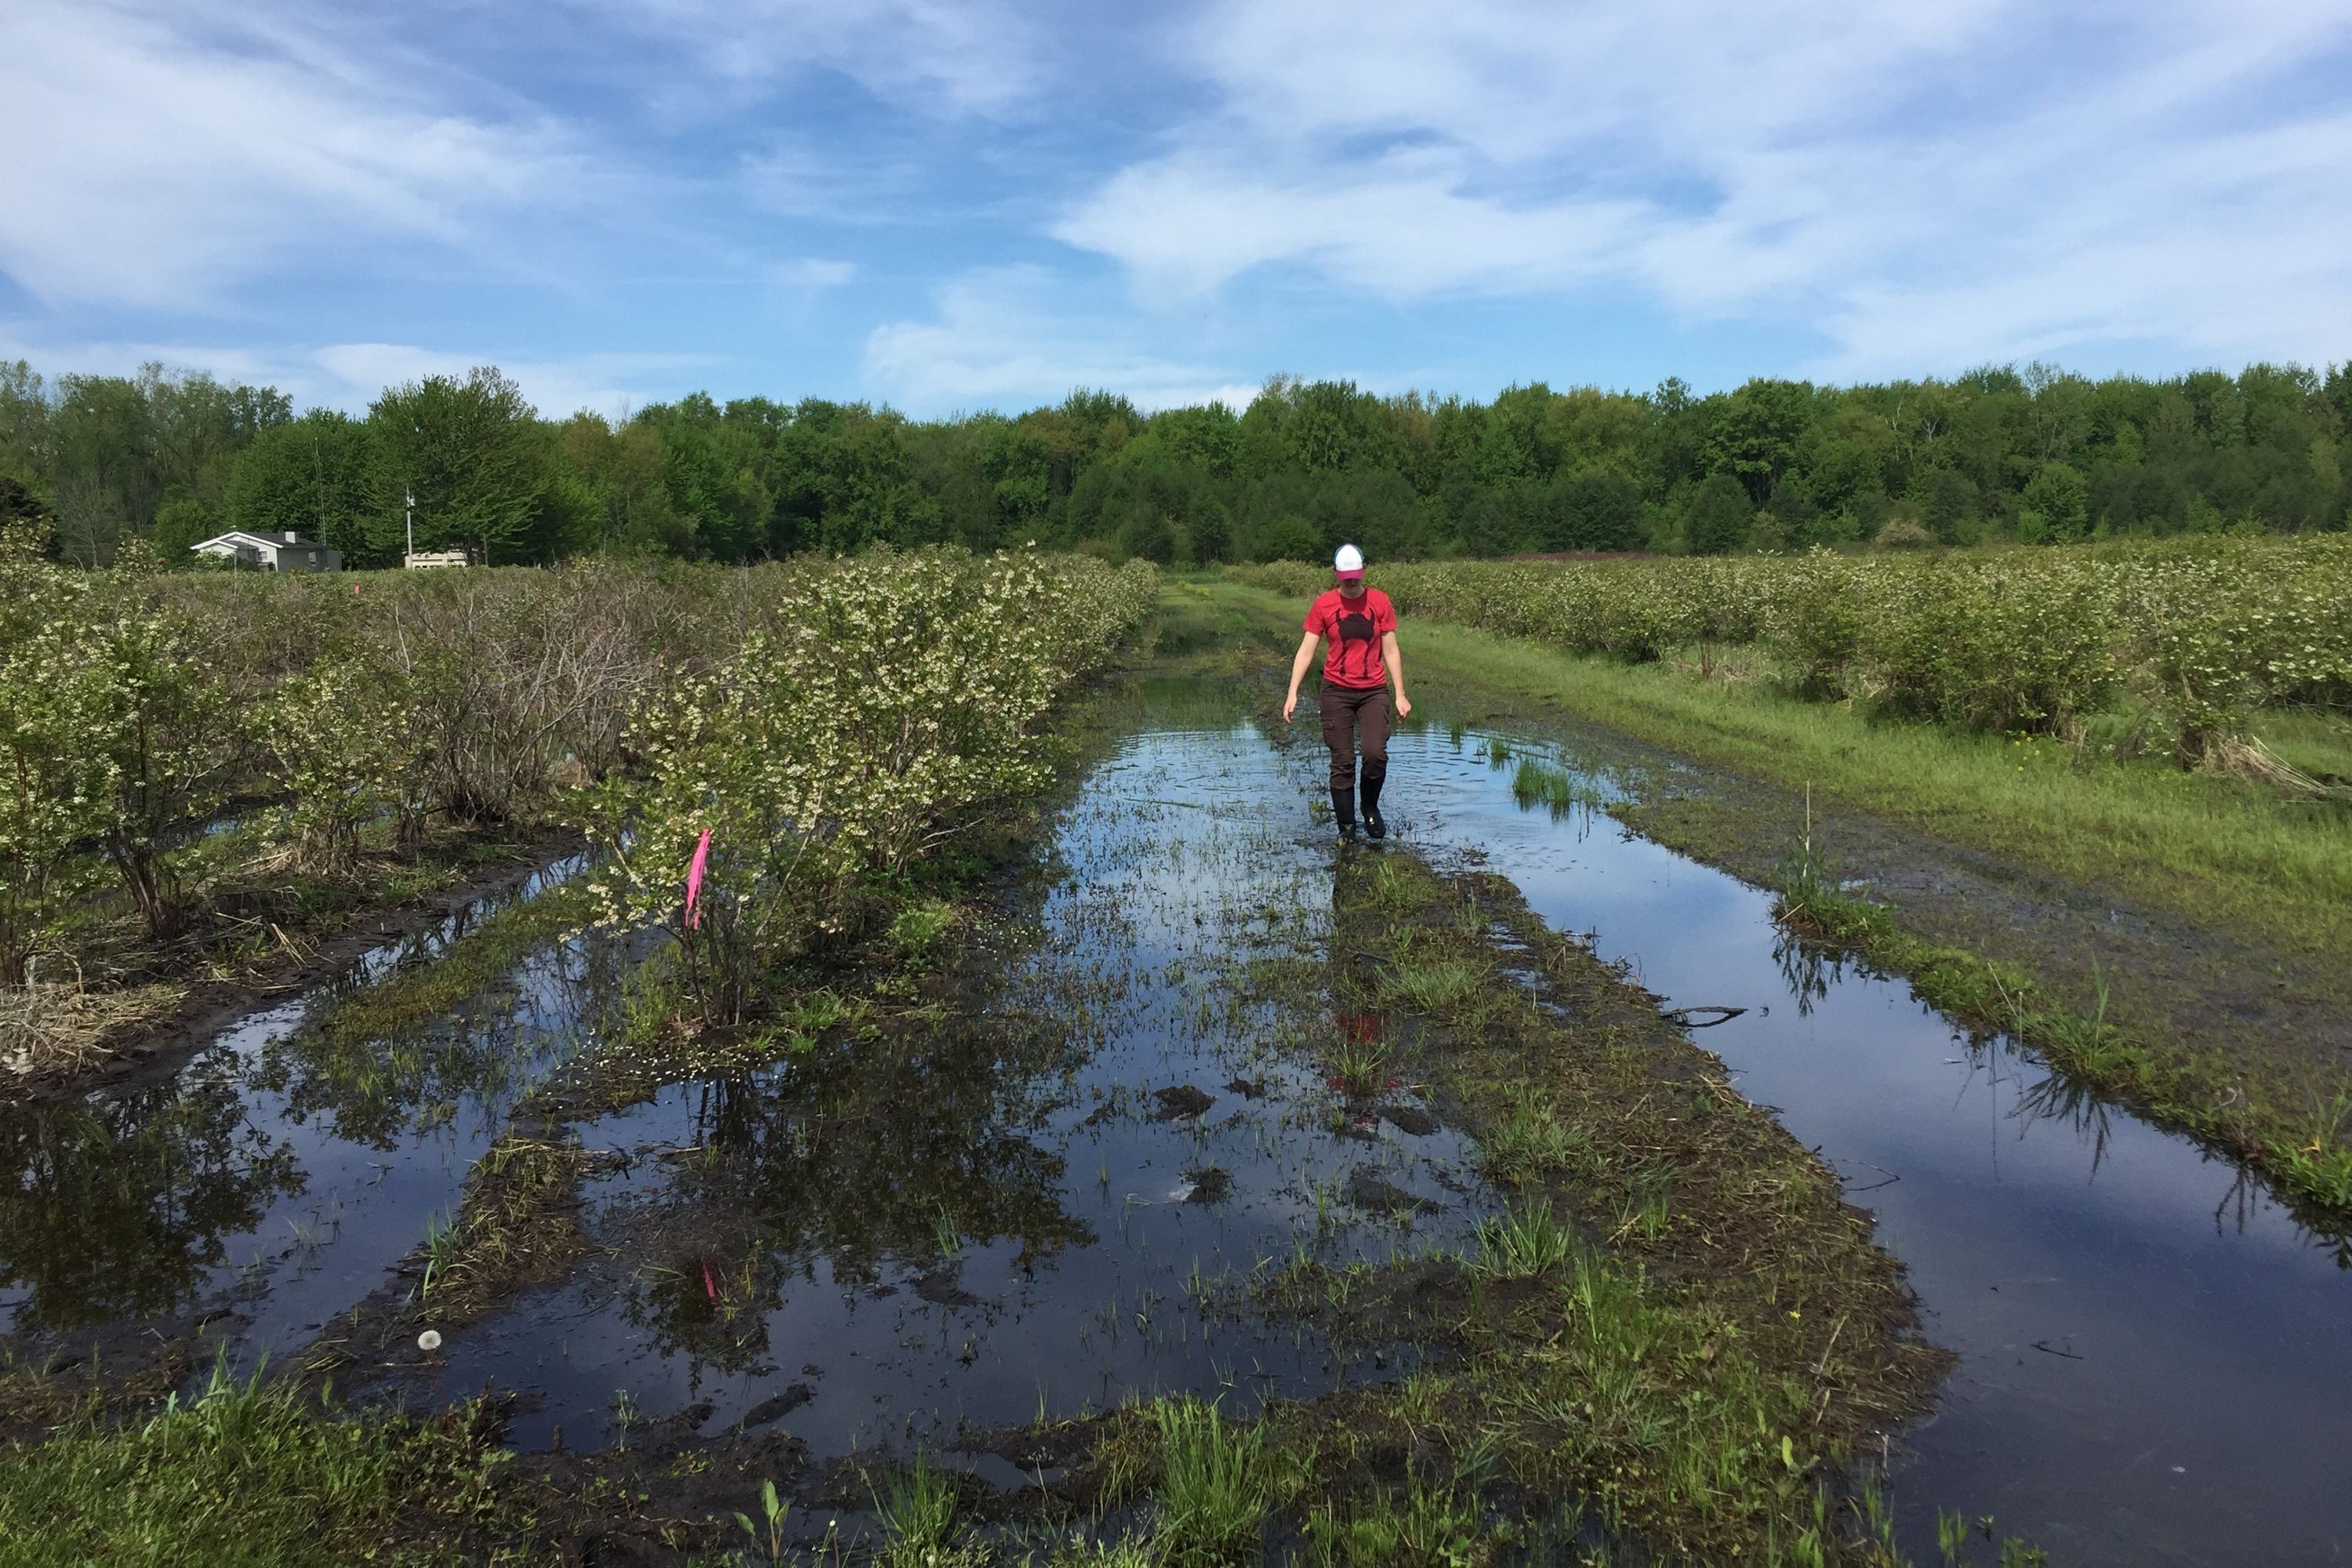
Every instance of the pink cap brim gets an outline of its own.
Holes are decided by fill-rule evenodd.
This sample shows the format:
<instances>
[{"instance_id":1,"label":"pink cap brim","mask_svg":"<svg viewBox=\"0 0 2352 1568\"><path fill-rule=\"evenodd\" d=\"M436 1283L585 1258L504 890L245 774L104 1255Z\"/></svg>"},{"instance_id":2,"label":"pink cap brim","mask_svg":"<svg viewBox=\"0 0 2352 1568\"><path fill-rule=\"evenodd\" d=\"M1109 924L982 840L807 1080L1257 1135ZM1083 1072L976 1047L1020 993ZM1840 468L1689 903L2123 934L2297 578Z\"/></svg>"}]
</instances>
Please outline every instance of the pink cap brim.
<instances>
[{"instance_id":1,"label":"pink cap brim","mask_svg":"<svg viewBox=\"0 0 2352 1568\"><path fill-rule=\"evenodd\" d=\"M1350 572L1337 572L1335 574L1339 582L1346 583L1359 582L1362 580L1364 573L1360 570Z\"/></svg>"}]
</instances>

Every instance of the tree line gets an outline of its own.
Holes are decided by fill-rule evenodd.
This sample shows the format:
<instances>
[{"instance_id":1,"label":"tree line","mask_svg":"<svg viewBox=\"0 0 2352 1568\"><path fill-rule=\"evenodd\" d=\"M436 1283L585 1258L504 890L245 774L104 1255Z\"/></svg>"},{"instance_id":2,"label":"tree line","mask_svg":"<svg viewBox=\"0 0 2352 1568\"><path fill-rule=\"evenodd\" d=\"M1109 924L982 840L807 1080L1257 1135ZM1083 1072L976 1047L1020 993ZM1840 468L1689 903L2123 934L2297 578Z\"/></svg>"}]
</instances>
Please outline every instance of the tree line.
<instances>
[{"instance_id":1,"label":"tree line","mask_svg":"<svg viewBox=\"0 0 2352 1568\"><path fill-rule=\"evenodd\" d=\"M1836 386L1769 378L1704 395L1675 378L1646 393L1515 384L1486 402L1276 376L1241 410L1218 403L1145 414L1117 394L1081 389L1054 406L923 421L864 403L691 395L614 421L589 411L548 420L494 367L390 387L358 418L326 407L297 414L284 393L149 366L133 377L42 374L0 362L0 514L45 521L63 559L101 566L135 539L178 564L195 542L226 530L292 531L339 547L353 566L396 563L413 495L416 545L509 564L594 554L742 561L876 543L1043 544L1181 564L1314 557L1349 539L1381 558L1585 551L1717 553L1857 543L2056 542L2092 537L2345 530L2352 513L2352 363L2320 372L2292 364L2095 381L2043 365L1983 368L1955 378Z\"/></svg>"}]
</instances>

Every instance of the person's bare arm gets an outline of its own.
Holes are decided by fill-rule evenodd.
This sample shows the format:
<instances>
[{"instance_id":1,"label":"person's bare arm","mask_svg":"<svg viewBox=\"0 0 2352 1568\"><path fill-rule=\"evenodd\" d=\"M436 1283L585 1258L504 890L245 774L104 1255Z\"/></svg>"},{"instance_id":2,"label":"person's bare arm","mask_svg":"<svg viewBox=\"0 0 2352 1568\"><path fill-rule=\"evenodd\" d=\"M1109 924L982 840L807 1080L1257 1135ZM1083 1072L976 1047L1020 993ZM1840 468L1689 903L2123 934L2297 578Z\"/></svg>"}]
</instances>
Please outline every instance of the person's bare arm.
<instances>
[{"instance_id":1,"label":"person's bare arm","mask_svg":"<svg viewBox=\"0 0 2352 1568\"><path fill-rule=\"evenodd\" d=\"M1393 683L1396 713L1400 718L1409 716L1412 709L1405 689L1405 679L1398 637L1393 630L1382 635L1382 654L1384 662Z\"/></svg>"},{"instance_id":2,"label":"person's bare arm","mask_svg":"<svg viewBox=\"0 0 2352 1568\"><path fill-rule=\"evenodd\" d=\"M1320 636L1310 631L1304 634L1295 656L1283 712L1286 722L1292 721L1297 702L1301 685L1321 639Z\"/></svg>"}]
</instances>

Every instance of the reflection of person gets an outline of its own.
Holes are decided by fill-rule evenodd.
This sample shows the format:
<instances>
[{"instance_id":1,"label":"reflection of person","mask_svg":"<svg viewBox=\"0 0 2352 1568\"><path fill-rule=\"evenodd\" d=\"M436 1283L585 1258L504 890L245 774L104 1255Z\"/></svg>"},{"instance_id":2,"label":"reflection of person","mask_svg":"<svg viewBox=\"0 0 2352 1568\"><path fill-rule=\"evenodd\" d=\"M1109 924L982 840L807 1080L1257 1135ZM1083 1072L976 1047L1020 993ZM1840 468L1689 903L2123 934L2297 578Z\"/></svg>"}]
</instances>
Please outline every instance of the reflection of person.
<instances>
[{"instance_id":1,"label":"reflection of person","mask_svg":"<svg viewBox=\"0 0 2352 1568\"><path fill-rule=\"evenodd\" d=\"M1362 552L1350 543L1339 549L1334 561L1337 586L1316 598L1307 616L1283 710L1286 722L1294 716L1302 682L1318 644L1328 638L1318 702L1325 737L1330 751L1330 793L1335 819L1342 837L1355 837L1359 750L1361 754L1361 801L1367 831L1376 839L1386 837L1379 803L1387 766L1390 680L1393 680L1396 715L1408 717L1412 708L1406 695L1395 612L1386 595L1365 584Z\"/></svg>"}]
</instances>

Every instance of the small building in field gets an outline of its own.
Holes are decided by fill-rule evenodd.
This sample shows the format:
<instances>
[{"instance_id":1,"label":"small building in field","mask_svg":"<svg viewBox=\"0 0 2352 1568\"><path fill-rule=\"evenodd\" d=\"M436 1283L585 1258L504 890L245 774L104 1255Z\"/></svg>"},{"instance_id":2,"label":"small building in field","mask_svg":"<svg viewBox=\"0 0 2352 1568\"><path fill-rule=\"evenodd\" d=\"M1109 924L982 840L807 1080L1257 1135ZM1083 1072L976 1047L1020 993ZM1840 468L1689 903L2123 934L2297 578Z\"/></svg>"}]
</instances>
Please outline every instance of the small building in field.
<instances>
[{"instance_id":1,"label":"small building in field","mask_svg":"<svg viewBox=\"0 0 2352 1568\"><path fill-rule=\"evenodd\" d=\"M410 569L462 568L471 564L469 552L462 548L438 551L410 552L404 555L404 564Z\"/></svg>"},{"instance_id":2,"label":"small building in field","mask_svg":"<svg viewBox=\"0 0 2352 1568\"><path fill-rule=\"evenodd\" d=\"M304 540L293 532L233 531L191 546L193 552L221 558L239 567L277 572L334 572L342 569L341 551L325 544Z\"/></svg>"}]
</instances>

